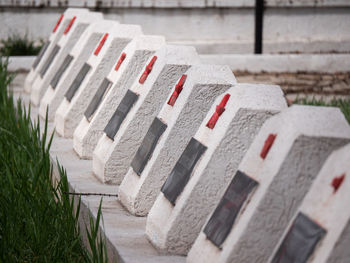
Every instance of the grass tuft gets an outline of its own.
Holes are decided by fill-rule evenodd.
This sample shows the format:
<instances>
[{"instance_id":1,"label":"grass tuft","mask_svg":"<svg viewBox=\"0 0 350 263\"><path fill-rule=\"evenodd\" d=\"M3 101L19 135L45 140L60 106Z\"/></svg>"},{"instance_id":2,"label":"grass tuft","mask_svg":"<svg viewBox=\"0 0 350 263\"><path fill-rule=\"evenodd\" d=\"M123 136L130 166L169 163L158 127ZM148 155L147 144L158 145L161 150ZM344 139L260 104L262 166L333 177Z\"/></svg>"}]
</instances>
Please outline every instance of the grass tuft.
<instances>
[{"instance_id":1,"label":"grass tuft","mask_svg":"<svg viewBox=\"0 0 350 263\"><path fill-rule=\"evenodd\" d=\"M96 224L90 224L88 231L90 246L89 250L96 254L89 252L83 245L78 221L80 206L80 200L68 197L69 187L66 174L63 168L58 165L60 173L60 180L53 185L53 169L50 159L49 150L54 135L48 136L47 121L41 132L39 122L32 123L30 116L30 107L27 112L19 99L16 105L13 98L8 92L8 87L13 77L7 72L7 62L0 58L0 262L107 262L107 253L101 234L98 239L97 231L101 214L101 205Z\"/></svg>"},{"instance_id":2,"label":"grass tuft","mask_svg":"<svg viewBox=\"0 0 350 263\"><path fill-rule=\"evenodd\" d=\"M22 36L18 34L14 34L5 39L6 40L1 40L0 56L5 56L3 57L12 56L34 56L38 54L43 45L43 41L42 40L40 45L35 45L33 41L28 38L27 33L23 36Z\"/></svg>"}]
</instances>

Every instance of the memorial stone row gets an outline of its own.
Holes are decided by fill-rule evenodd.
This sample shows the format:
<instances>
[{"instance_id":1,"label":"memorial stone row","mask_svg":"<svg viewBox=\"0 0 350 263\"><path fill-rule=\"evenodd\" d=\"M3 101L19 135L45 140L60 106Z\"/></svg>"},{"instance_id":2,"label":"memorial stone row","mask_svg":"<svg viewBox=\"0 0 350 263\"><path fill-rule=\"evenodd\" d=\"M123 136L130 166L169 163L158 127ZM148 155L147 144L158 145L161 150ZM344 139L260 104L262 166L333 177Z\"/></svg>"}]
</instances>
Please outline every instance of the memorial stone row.
<instances>
[{"instance_id":1,"label":"memorial stone row","mask_svg":"<svg viewBox=\"0 0 350 263\"><path fill-rule=\"evenodd\" d=\"M140 26L123 24L103 18L102 14L82 9L69 8L61 15L48 40L37 57L25 81L25 90L31 94L31 103L39 108L40 116L54 122L58 135L73 139L73 148L81 159L91 159L95 176L105 183L119 184L119 200L130 213L136 216L148 216L145 233L152 244L162 252L187 256L187 262L350 262L350 211L347 206L350 202L350 127L339 109L330 107L296 106L288 107L280 86L238 83L229 67L217 65L202 65L194 47L166 44L164 37L144 35Z\"/></svg>"}]
</instances>

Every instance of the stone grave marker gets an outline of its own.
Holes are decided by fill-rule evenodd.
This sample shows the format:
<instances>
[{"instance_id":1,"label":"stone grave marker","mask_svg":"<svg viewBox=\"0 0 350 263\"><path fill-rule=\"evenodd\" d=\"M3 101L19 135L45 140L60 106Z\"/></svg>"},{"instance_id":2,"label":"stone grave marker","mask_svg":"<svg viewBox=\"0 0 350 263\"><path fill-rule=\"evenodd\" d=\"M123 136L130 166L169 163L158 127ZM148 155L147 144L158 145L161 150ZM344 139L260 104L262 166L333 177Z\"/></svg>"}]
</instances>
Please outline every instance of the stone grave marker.
<instances>
[{"instance_id":1,"label":"stone grave marker","mask_svg":"<svg viewBox=\"0 0 350 263\"><path fill-rule=\"evenodd\" d=\"M131 40L142 33L141 28L135 25L123 25L121 24L108 30L108 33L105 33L95 51L81 69L83 70L87 67L88 71L84 79L75 85L71 85L56 112L55 119L55 124L56 130L62 137L73 137L73 133L83 116L85 111L96 92L101 88L100 92L102 96L105 90L109 88L111 84L108 80L104 80L120 56L123 50Z\"/></svg>"},{"instance_id":2,"label":"stone grave marker","mask_svg":"<svg viewBox=\"0 0 350 263\"><path fill-rule=\"evenodd\" d=\"M334 262L347 262L350 257L349 243L350 239L350 210L346 208L350 202L350 183L349 179L350 171L350 143L348 145L332 153L325 163L304 199L294 217L289 223L289 226L281 233L281 238L270 258L269 262L307 262L311 263Z\"/></svg>"},{"instance_id":3,"label":"stone grave marker","mask_svg":"<svg viewBox=\"0 0 350 263\"><path fill-rule=\"evenodd\" d=\"M98 21L103 21L103 17L101 13L89 12L85 12L73 17L65 29L63 35L58 42L47 55L47 59L44 60L41 67L39 67L38 74L33 83L31 89L31 103L36 106L38 106L45 92L48 88L52 79L54 78L58 70L63 67L61 65L68 62L70 58L68 56L70 52L75 46L80 44L84 37L88 32L89 25L93 22Z\"/></svg>"},{"instance_id":4,"label":"stone grave marker","mask_svg":"<svg viewBox=\"0 0 350 263\"><path fill-rule=\"evenodd\" d=\"M39 68L41 68L44 62L53 49L64 34L65 30L70 22L74 16L80 16L81 12L83 14L89 12L88 9L72 8L68 8L59 18L47 42L44 44L36 58L29 73L27 75L25 80L24 87L25 91L29 93L31 90L32 85L35 79L38 75Z\"/></svg>"},{"instance_id":5,"label":"stone grave marker","mask_svg":"<svg viewBox=\"0 0 350 263\"><path fill-rule=\"evenodd\" d=\"M180 46L166 45L152 56L149 60L144 70L138 77L131 88L127 92L123 94L120 102L104 129L104 133L100 139L93 153L93 172L104 182L120 184L129 167L134 156L154 118L157 115L163 104L179 78L194 64L199 64L199 58L194 48L187 46Z\"/></svg>"},{"instance_id":6,"label":"stone grave marker","mask_svg":"<svg viewBox=\"0 0 350 263\"><path fill-rule=\"evenodd\" d=\"M126 91L131 88L139 73L143 70L149 58L158 50L165 45L165 41L164 37L158 36L153 36L141 35L134 38L123 51L116 63L115 67L113 67L109 74L104 80L86 109L84 115L74 133L73 140L73 146L75 151L81 158L88 159L92 159L92 153L99 139L103 134L103 130L123 97ZM105 85L108 85L107 89L105 90ZM105 91L100 92L101 88Z\"/></svg>"},{"instance_id":7,"label":"stone grave marker","mask_svg":"<svg viewBox=\"0 0 350 263\"><path fill-rule=\"evenodd\" d=\"M187 145L163 185L161 191L149 213L146 226L146 234L149 239L159 250L177 254L186 254L195 240L208 216L220 199L226 187L237 171L238 166L243 157L265 120L287 107L282 91L279 86L273 86L253 84L238 84L227 92L218 97L198 130Z\"/></svg>"},{"instance_id":8,"label":"stone grave marker","mask_svg":"<svg viewBox=\"0 0 350 263\"><path fill-rule=\"evenodd\" d=\"M188 262L250 262L267 262L269 254L264 251L272 251L281 237L281 233L287 226L328 156L335 150L349 142L350 138L350 128L339 108L294 105L279 114L267 120L244 157L226 191L217 205L195 242L188 256Z\"/></svg>"},{"instance_id":9,"label":"stone grave marker","mask_svg":"<svg viewBox=\"0 0 350 263\"><path fill-rule=\"evenodd\" d=\"M90 56L95 56L93 54L106 34L111 30L116 30L120 23L109 20L102 20L90 25L79 40L74 47L66 56L61 65L57 65L56 77L58 74L59 79L53 78L40 103L39 113L42 118L46 115L46 110L48 107L48 120L53 122L55 114L67 91L72 86L79 86L80 82L82 82L84 78L90 71L90 65L86 63ZM71 57L73 58L68 67L64 67L65 61Z\"/></svg>"},{"instance_id":10,"label":"stone grave marker","mask_svg":"<svg viewBox=\"0 0 350 263\"><path fill-rule=\"evenodd\" d=\"M166 126L166 130L158 141L151 145L149 139L152 134L152 125L143 140L120 187L119 188L119 198L124 206L132 213L141 216L147 215L161 189L163 183L188 143L197 130L210 109L214 101L217 97L235 84L236 82L234 75L228 66L204 65L198 65L190 68L179 80L160 111L154 122L161 122Z\"/></svg>"}]
</instances>

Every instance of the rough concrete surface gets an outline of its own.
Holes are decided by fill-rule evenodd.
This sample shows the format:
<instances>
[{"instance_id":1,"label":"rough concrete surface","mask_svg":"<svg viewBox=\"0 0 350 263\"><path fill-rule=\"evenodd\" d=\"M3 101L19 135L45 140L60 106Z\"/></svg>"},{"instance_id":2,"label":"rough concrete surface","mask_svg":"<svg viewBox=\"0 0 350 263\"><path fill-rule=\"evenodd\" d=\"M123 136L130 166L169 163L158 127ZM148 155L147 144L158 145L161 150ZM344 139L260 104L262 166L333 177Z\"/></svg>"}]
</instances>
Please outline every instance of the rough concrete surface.
<instances>
[{"instance_id":1,"label":"rough concrete surface","mask_svg":"<svg viewBox=\"0 0 350 263\"><path fill-rule=\"evenodd\" d=\"M52 47L49 52L45 52L46 57L42 59L42 62L46 62L46 60L51 56L49 55L53 55L52 51L56 45L60 47L60 49L55 58L48 69L43 78L40 75L40 71L45 63L40 63L38 66L33 79L30 85L26 85L28 92L31 91L31 99L33 104L35 103L36 106L39 105L41 99L46 90L50 84L50 82L58 68L58 67L75 44L78 40L88 25L87 23L79 23L76 27L71 29L72 31L68 38L65 36L63 41L60 37L60 41L53 46ZM28 75L29 81L30 83L30 75ZM67 21L67 25L70 23Z\"/></svg>"},{"instance_id":2,"label":"rough concrete surface","mask_svg":"<svg viewBox=\"0 0 350 263\"><path fill-rule=\"evenodd\" d=\"M55 89L49 86L41 101L39 110L40 114L43 118L46 114L46 108L49 107L48 118L51 121L53 121L56 111L63 99L66 92L69 88L82 67L94 51L98 44L102 36L112 27L116 26L116 22L104 20L90 24L72 50L69 50L69 54L75 57L63 74ZM61 65L57 65L57 68Z\"/></svg>"},{"instance_id":3,"label":"rough concrete surface","mask_svg":"<svg viewBox=\"0 0 350 263\"><path fill-rule=\"evenodd\" d=\"M67 35L64 35L57 44L60 48L58 52L43 77L39 74L35 79L32 85L31 92L31 100L34 105L39 105L40 101L49 87L52 79L66 57L74 48L77 43L79 43L79 40L82 39L91 21L102 21L102 14L98 13L93 13L89 12L87 13L83 13L78 16L72 25L70 30L68 31Z\"/></svg>"},{"instance_id":4,"label":"rough concrete surface","mask_svg":"<svg viewBox=\"0 0 350 263\"><path fill-rule=\"evenodd\" d=\"M83 117L74 133L73 147L80 157L86 159L92 159L92 153L96 146L99 139L103 134L103 130L112 116L127 90L131 88L136 78L144 68L150 56L161 47L165 45L165 38L158 36L148 36L142 35L133 39L123 51L126 55L125 59L117 72L113 68L107 77L107 79L113 83L112 86L103 99L90 121Z\"/></svg>"},{"instance_id":5,"label":"rough concrete surface","mask_svg":"<svg viewBox=\"0 0 350 263\"><path fill-rule=\"evenodd\" d=\"M108 32L108 37L98 56L91 55L87 62L92 67L90 71L83 81L70 102L67 100L63 100L56 112L55 121L57 132L62 136L71 138L83 115L91 100L100 86L104 79L108 74L119 57L122 51L129 42L136 36L142 33L141 27L134 25L119 25L111 28Z\"/></svg>"},{"instance_id":6,"label":"rough concrete surface","mask_svg":"<svg viewBox=\"0 0 350 263\"><path fill-rule=\"evenodd\" d=\"M137 175L131 167L129 169L119 189L119 198L124 206L131 212L139 216L143 216L147 215L160 191L162 185L191 138L195 133L203 120L215 99L229 88L236 83L235 77L227 66L204 65L198 65L190 68L186 73L187 77L182 91L173 106L166 104L172 93L170 93L160 112L157 117L167 125L167 129L160 139L141 175Z\"/></svg>"},{"instance_id":7,"label":"rough concrete surface","mask_svg":"<svg viewBox=\"0 0 350 263\"><path fill-rule=\"evenodd\" d=\"M85 9L80 9L68 8L63 14L63 19L56 30L56 32L51 32L50 36L48 41L50 41L50 44L43 55L41 59L37 65L35 70L31 68L29 73L28 73L24 84L24 88L26 92L30 92L31 91L31 87L35 79L38 75L39 70L42 66L44 62L48 57L54 47L58 42L63 35L65 30L69 23L72 18L73 18L74 14L79 16L79 14L83 13L88 11Z\"/></svg>"},{"instance_id":8,"label":"rough concrete surface","mask_svg":"<svg viewBox=\"0 0 350 263\"><path fill-rule=\"evenodd\" d=\"M278 86L253 85L245 84L237 84L226 93L231 95L221 116L213 129L206 127L208 121L225 94L218 97L200 126L194 137L208 148L196 165L188 182L178 197L174 207L165 197L161 191L148 215L146 229L147 236L154 245L161 250L176 254L187 254L211 211L214 209L226 187L237 171L238 166L264 121L287 106L282 92Z\"/></svg>"},{"instance_id":9,"label":"rough concrete surface","mask_svg":"<svg viewBox=\"0 0 350 263\"><path fill-rule=\"evenodd\" d=\"M320 241L308 262L316 263L335 262L346 262L350 257L350 252L348 248L350 235L350 210L344 209L350 201L349 190L350 192L350 182L348 177L350 172L350 144L349 144L332 153L324 164L318 175L294 216L284 231L283 235L275 249L275 252L284 238L297 214L301 212L315 222L326 231L324 238ZM342 176L344 174L344 180L336 191L332 185L333 180Z\"/></svg>"},{"instance_id":10,"label":"rough concrete surface","mask_svg":"<svg viewBox=\"0 0 350 263\"><path fill-rule=\"evenodd\" d=\"M235 261L244 262L266 262L291 218L311 185L329 154L333 151L346 144L350 139L350 128L343 115L338 108L293 105L279 114L267 120L254 140L238 169L257 181L259 185L242 212L241 212L220 250L209 241L201 231L189 254L188 261L193 262L200 260L204 262L230 262ZM266 158L262 160L260 153L265 141L269 134L278 134Z\"/></svg>"},{"instance_id":11,"label":"rough concrete surface","mask_svg":"<svg viewBox=\"0 0 350 263\"><path fill-rule=\"evenodd\" d=\"M143 85L140 85L138 77L130 90L139 95L138 99L124 120L113 140L103 134L96 147L93 154L93 169L96 175L105 182L109 183L120 184L124 177L137 150L151 123L160 110L162 106L179 77L192 65L199 63L199 57L193 47L177 46L168 45L155 53L157 58L152 71Z\"/></svg>"}]
</instances>

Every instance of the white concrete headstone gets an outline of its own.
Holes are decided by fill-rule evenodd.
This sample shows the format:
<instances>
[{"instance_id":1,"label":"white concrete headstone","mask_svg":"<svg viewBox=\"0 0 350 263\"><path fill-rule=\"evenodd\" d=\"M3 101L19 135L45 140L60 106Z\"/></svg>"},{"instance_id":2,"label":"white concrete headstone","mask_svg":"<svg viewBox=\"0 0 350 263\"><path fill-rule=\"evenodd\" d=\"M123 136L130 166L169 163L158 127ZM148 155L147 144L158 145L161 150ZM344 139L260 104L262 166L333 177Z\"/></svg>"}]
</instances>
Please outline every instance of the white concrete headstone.
<instances>
[{"instance_id":1,"label":"white concrete headstone","mask_svg":"<svg viewBox=\"0 0 350 263\"><path fill-rule=\"evenodd\" d=\"M187 254L200 231L207 217L220 199L223 192L235 174L239 164L265 120L287 107L282 91L279 86L272 86L253 84L237 84L227 92L218 97L194 137L190 141L167 177L155 202L148 215L146 227L146 234L149 239L159 250L177 254Z\"/></svg>"},{"instance_id":2,"label":"white concrete headstone","mask_svg":"<svg viewBox=\"0 0 350 263\"><path fill-rule=\"evenodd\" d=\"M118 27L119 23L115 21L107 20L102 20L90 24L81 37L63 59L61 65L55 65L56 71L60 79L53 77L40 103L39 112L40 116L45 117L47 107L48 109L48 120L53 122L55 114L67 91L72 85L77 85L84 79L75 79L79 76L83 78L87 70L88 72L88 67L84 67L84 65L89 58L94 52L98 46L100 41L108 31L116 27ZM71 57L71 61L68 66L64 67L65 60Z\"/></svg>"},{"instance_id":3,"label":"white concrete headstone","mask_svg":"<svg viewBox=\"0 0 350 263\"><path fill-rule=\"evenodd\" d=\"M31 90L32 85L35 79L39 75L39 70L42 66L44 62L48 57L52 50L64 34L65 31L72 18L75 16L79 17L81 13L85 13L89 12L88 9L72 8L68 8L59 18L48 40L44 45L37 56L34 62L30 71L27 75L25 80L24 87L25 91L29 93Z\"/></svg>"},{"instance_id":4,"label":"white concrete headstone","mask_svg":"<svg viewBox=\"0 0 350 263\"><path fill-rule=\"evenodd\" d=\"M197 238L187 258L188 262L267 262L269 254L264 251L272 251L281 237L281 233L287 226L328 156L335 150L349 142L350 138L350 127L341 112L338 108L294 105L266 121L247 152L238 168L238 172L234 176L217 206Z\"/></svg>"},{"instance_id":5,"label":"white concrete headstone","mask_svg":"<svg viewBox=\"0 0 350 263\"><path fill-rule=\"evenodd\" d=\"M117 106L118 106L126 91L131 88L135 80L141 71L143 71L147 61L155 52L165 45L165 41L164 37L158 36L154 36L140 35L130 42L124 50L116 63L115 67L113 67L106 79L111 83L110 89L106 91L104 96L100 101L99 105L95 105L96 108L89 111L87 109L77 128L75 129L73 139L73 148L80 157L86 159L92 159L92 155L93 151L96 146L99 139L103 134L103 130L112 116ZM91 100L88 107L93 106L92 102ZM98 96L97 92L94 96Z\"/></svg>"},{"instance_id":6,"label":"white concrete headstone","mask_svg":"<svg viewBox=\"0 0 350 263\"><path fill-rule=\"evenodd\" d=\"M97 21L102 21L103 17L100 13L89 12L85 12L73 17L66 28L63 35L58 42L53 48L39 70L39 73L35 79L32 85L31 92L31 100L32 104L36 106L39 105L41 99L48 88L52 79L56 76L55 75L62 65L63 63L67 63L68 59L67 56L72 49L77 45L79 45L79 43L91 23Z\"/></svg>"},{"instance_id":7,"label":"white concrete headstone","mask_svg":"<svg viewBox=\"0 0 350 263\"><path fill-rule=\"evenodd\" d=\"M350 209L347 209L350 202L350 143L348 145L332 153L325 163L293 218L283 233L279 233L281 238L270 258L269 262L283 262L287 259L291 262L297 259L303 262L314 263L323 263L348 262L350 258L349 242L350 240Z\"/></svg>"},{"instance_id":8,"label":"white concrete headstone","mask_svg":"<svg viewBox=\"0 0 350 263\"><path fill-rule=\"evenodd\" d=\"M83 116L85 111L96 92L100 89L101 92L107 89L110 84L107 79L105 82L104 80L120 56L122 51L133 38L142 33L141 27L136 25L124 25L120 24L109 29L107 33L102 38L97 48L84 65L91 68L79 86L71 86L61 103L56 112L55 119L55 124L56 130L62 137L73 137L73 133Z\"/></svg>"},{"instance_id":9,"label":"white concrete headstone","mask_svg":"<svg viewBox=\"0 0 350 263\"><path fill-rule=\"evenodd\" d=\"M198 65L190 68L180 79L169 95L159 114L156 118L166 125L166 129L154 146L147 151L143 150L149 146L148 138L153 134L149 130L135 156L128 171L119 188L119 198L124 206L132 213L141 216L147 215L155 200L165 180L186 146L197 130L210 109L215 99L237 82L231 70L228 66L205 65ZM140 156L142 163L141 168L139 165Z\"/></svg>"},{"instance_id":10,"label":"white concrete headstone","mask_svg":"<svg viewBox=\"0 0 350 263\"><path fill-rule=\"evenodd\" d=\"M128 90L119 104L104 130L105 132L100 139L93 153L93 171L104 182L120 184L130 165L131 161L143 139L154 118L158 113L179 77L189 69L193 64L199 64L199 58L194 48L187 46L177 46L167 45L155 53L155 54L149 61L143 72L139 75L132 87Z\"/></svg>"}]
</instances>

